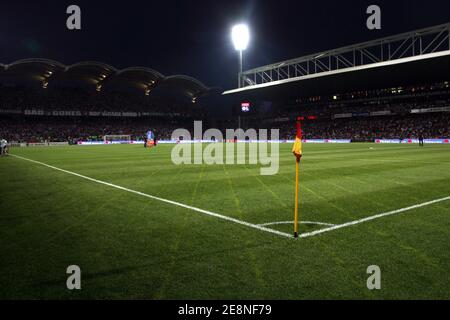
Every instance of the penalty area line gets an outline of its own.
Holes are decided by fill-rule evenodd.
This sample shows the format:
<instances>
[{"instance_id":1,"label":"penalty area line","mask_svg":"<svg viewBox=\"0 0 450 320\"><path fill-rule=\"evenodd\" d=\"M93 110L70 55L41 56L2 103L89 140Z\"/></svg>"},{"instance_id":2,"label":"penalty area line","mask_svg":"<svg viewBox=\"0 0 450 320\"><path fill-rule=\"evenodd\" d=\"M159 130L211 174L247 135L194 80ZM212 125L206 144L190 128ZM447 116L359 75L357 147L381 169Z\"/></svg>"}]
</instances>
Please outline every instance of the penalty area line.
<instances>
[{"instance_id":1,"label":"penalty area line","mask_svg":"<svg viewBox=\"0 0 450 320\"><path fill-rule=\"evenodd\" d=\"M378 214L364 218L337 225L310 232L301 234L298 236L301 238L305 238L310 237L331 231L359 224L380 218L400 213L427 206L441 202L450 200L450 196L446 197L429 201L403 208L391 211Z\"/></svg>"},{"instance_id":2,"label":"penalty area line","mask_svg":"<svg viewBox=\"0 0 450 320\"><path fill-rule=\"evenodd\" d=\"M162 202L187 209L193 211L197 212L241 225L280 236L288 238L293 238L292 235L287 233L268 228L241 220L230 217L206 210L191 206L178 202L148 194L124 187L96 179L63 169L38 161L12 154L9 155L26 161L27 161L47 167L57 171L63 172L93 182L104 185L141 196Z\"/></svg>"}]
</instances>

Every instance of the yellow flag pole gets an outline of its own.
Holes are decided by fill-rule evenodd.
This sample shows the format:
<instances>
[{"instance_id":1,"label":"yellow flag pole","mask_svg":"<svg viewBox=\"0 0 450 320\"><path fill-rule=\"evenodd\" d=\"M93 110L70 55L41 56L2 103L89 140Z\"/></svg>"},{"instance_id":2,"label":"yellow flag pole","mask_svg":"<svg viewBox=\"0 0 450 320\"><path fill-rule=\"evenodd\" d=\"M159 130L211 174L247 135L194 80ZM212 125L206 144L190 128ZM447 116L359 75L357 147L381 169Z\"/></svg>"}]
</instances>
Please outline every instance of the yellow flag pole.
<instances>
[{"instance_id":1,"label":"yellow flag pole","mask_svg":"<svg viewBox=\"0 0 450 320\"><path fill-rule=\"evenodd\" d=\"M295 198L295 202L294 221L294 237L297 238L298 238L298 212L299 192L299 170L300 158L297 158L296 161L296 173Z\"/></svg>"},{"instance_id":2,"label":"yellow flag pole","mask_svg":"<svg viewBox=\"0 0 450 320\"><path fill-rule=\"evenodd\" d=\"M293 152L296 157L296 170L295 193L295 198L294 221L294 238L299 238L298 227L299 223L298 219L299 213L298 215L299 199L299 170L300 160L302 156L302 138L301 121L301 117L298 117L296 122L297 130L296 135L296 139L293 148Z\"/></svg>"}]
</instances>

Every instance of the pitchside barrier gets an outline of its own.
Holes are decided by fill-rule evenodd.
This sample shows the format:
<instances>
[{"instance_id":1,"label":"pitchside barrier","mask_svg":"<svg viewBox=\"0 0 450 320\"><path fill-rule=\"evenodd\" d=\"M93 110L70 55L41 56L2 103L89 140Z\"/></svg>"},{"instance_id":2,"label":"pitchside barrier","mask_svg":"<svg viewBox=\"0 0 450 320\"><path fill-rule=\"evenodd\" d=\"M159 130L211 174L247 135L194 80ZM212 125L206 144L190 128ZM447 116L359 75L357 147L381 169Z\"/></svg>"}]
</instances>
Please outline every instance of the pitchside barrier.
<instances>
[{"instance_id":1,"label":"pitchside barrier","mask_svg":"<svg viewBox=\"0 0 450 320\"><path fill-rule=\"evenodd\" d=\"M232 143L236 141L232 140L218 141L214 140L158 140L157 143L160 144L175 144L210 143L227 142ZM121 144L143 144L143 141L132 140L132 141L112 141L107 142L101 141L79 141L77 145L98 145ZM335 144L344 143L351 143L351 140L345 139L335 140L337 139L304 139L303 142L306 143L331 143ZM235 142L242 143L294 143L294 140L238 140Z\"/></svg>"},{"instance_id":2,"label":"pitchside barrier","mask_svg":"<svg viewBox=\"0 0 450 320\"><path fill-rule=\"evenodd\" d=\"M54 146L66 146L70 144L67 142L48 142L30 143L23 143L11 142L10 145L12 147L35 147Z\"/></svg>"},{"instance_id":3,"label":"pitchside barrier","mask_svg":"<svg viewBox=\"0 0 450 320\"><path fill-rule=\"evenodd\" d=\"M143 144L145 141L133 140L131 141L78 141L78 145L88 146L91 145L106 145L129 144ZM302 143L321 144L347 144L353 142L348 139L303 139ZM17 143L13 142L9 145L13 147L28 147L51 146L64 146L69 145L68 142L27 143ZM380 144L419 144L419 139L376 139L373 143ZM220 141L213 140L183 140L179 141L173 140L158 140L158 144L200 143L216 143ZM236 142L241 143L294 143L294 140L237 140ZM446 138L444 139L424 139L424 144L450 144L450 138ZM230 143L235 142L234 140L227 140L219 142L229 142Z\"/></svg>"},{"instance_id":4,"label":"pitchside barrier","mask_svg":"<svg viewBox=\"0 0 450 320\"><path fill-rule=\"evenodd\" d=\"M377 139L376 138L375 143L382 144L397 144L401 143L405 144L417 144L419 143L419 139ZM450 138L446 138L442 139L424 139L424 143L427 144L449 144Z\"/></svg>"}]
</instances>

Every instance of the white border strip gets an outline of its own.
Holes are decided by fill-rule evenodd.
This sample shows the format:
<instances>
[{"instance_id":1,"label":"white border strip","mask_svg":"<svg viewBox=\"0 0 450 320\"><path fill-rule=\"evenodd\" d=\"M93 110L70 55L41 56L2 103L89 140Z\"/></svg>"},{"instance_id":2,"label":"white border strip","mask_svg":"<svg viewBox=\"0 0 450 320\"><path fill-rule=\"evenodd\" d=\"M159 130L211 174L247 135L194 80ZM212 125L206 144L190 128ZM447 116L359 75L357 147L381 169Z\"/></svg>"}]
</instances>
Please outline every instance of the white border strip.
<instances>
[{"instance_id":1,"label":"white border strip","mask_svg":"<svg viewBox=\"0 0 450 320\"><path fill-rule=\"evenodd\" d=\"M291 234L286 233L254 224L223 215L191 206L185 204L170 200L151 195L117 185L99 180L66 170L53 166L49 165L45 163L30 159L16 155L10 154L11 156L47 167L52 169L72 175L94 182L111 187L128 192L159 201L177 206L221 219L255 229L266 232L289 238L294 238Z\"/></svg>"},{"instance_id":2,"label":"white border strip","mask_svg":"<svg viewBox=\"0 0 450 320\"><path fill-rule=\"evenodd\" d=\"M450 200L450 196L430 201L399 209L371 216L361 219L352 221L342 224L337 225L330 227L307 233L300 234L298 237L305 238L335 230L351 226L365 222L392 215L419 208L437 203L445 201Z\"/></svg>"}]
</instances>

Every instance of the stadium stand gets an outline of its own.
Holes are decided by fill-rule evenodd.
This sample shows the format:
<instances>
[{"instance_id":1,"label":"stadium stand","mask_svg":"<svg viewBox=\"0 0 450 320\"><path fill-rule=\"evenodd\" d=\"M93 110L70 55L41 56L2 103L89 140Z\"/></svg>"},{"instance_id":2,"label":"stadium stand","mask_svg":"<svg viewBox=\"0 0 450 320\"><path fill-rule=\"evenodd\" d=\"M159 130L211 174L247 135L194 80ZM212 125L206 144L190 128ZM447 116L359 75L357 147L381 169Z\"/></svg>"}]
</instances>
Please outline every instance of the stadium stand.
<instances>
[{"instance_id":1,"label":"stadium stand","mask_svg":"<svg viewBox=\"0 0 450 320\"><path fill-rule=\"evenodd\" d=\"M72 143L80 140L101 141L104 134L130 134L139 139L151 127L160 139L168 139L174 128L191 126L194 115L200 119L204 118L202 105L198 102L201 97L217 90L207 87L196 79L181 75L167 77L152 69L141 67L128 68L121 70L100 62L82 62L69 66L47 59L28 59L16 61L8 65L1 65L0 74L0 135L12 142L45 142L54 141L63 142L67 141Z\"/></svg>"},{"instance_id":2,"label":"stadium stand","mask_svg":"<svg viewBox=\"0 0 450 320\"><path fill-rule=\"evenodd\" d=\"M0 136L12 142L55 142L102 141L104 134L129 134L139 140L149 128L153 129L159 140L170 139L172 131L178 128L192 129L194 119L209 122L207 110L217 106L201 103L201 97L214 91L193 78L182 76L165 77L156 71L146 68L130 68L119 70L105 64L96 62L84 62L67 67L55 61L40 59L28 59L5 65L0 72ZM242 123L242 128L280 128L280 139L293 139L292 121L298 116L304 116L304 137L308 139L350 139L354 141L373 141L377 139L414 139L421 134L426 138L450 138L450 94L449 81L395 87L353 91L336 94L291 97L267 110L261 109L247 115ZM222 129L238 127L233 115L215 124Z\"/></svg>"},{"instance_id":3,"label":"stadium stand","mask_svg":"<svg viewBox=\"0 0 450 320\"><path fill-rule=\"evenodd\" d=\"M290 122L298 116L304 117L304 134L306 139L350 139L354 141L373 141L380 138L389 139L416 139L421 133L424 137L440 139L450 137L450 91L448 82L439 83L405 87L353 92L340 95L311 97L295 100L274 110L275 117L271 119L266 119L264 124L270 123L273 128L281 127L281 137L285 139L292 139L292 124L273 123L273 119L283 119ZM255 124L262 119L253 119Z\"/></svg>"}]
</instances>

